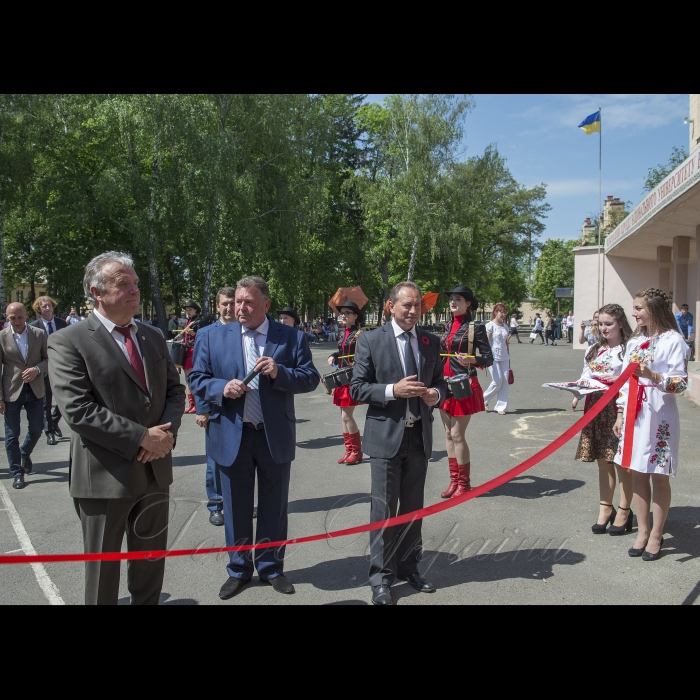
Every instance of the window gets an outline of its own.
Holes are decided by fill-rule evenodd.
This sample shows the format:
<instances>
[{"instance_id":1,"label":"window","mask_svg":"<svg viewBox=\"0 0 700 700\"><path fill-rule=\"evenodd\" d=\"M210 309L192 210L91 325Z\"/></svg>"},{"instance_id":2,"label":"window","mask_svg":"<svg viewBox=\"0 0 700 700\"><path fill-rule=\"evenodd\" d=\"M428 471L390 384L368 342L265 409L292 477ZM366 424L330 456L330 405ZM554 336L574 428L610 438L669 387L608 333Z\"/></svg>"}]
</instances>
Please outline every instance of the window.
<instances>
[{"instance_id":1,"label":"window","mask_svg":"<svg viewBox=\"0 0 700 700\"><path fill-rule=\"evenodd\" d=\"M23 291L19 290L16 293L16 301L22 303L23 303L24 294Z\"/></svg>"}]
</instances>

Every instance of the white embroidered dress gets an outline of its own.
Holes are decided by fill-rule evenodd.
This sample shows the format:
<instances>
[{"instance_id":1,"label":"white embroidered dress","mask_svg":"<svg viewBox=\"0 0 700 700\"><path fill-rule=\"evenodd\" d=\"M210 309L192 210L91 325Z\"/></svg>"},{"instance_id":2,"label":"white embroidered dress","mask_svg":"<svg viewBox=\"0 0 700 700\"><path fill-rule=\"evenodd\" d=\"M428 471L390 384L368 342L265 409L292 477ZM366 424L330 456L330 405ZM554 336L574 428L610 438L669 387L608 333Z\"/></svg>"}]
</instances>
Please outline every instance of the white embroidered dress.
<instances>
[{"instance_id":1,"label":"white embroidered dress","mask_svg":"<svg viewBox=\"0 0 700 700\"><path fill-rule=\"evenodd\" d=\"M636 471L652 474L676 475L678 461L680 424L675 395L683 392L687 387L687 360L689 349L682 336L677 331L668 331L652 338L642 335L629 339L625 356L623 370L632 362L640 362L661 376L661 380L657 385L647 379L639 378L640 407L636 416L630 468ZM626 382L617 400L617 405L624 408L622 432L614 462L621 465L630 385Z\"/></svg>"}]
</instances>

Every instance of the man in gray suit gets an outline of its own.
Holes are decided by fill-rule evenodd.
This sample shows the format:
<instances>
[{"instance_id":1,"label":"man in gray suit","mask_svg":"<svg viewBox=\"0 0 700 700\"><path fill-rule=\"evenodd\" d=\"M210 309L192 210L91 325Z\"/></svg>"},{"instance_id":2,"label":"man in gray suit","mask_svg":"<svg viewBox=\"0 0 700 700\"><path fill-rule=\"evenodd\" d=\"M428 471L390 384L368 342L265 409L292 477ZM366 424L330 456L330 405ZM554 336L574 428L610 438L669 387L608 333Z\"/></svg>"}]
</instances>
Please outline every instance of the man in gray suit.
<instances>
[{"instance_id":1,"label":"man in gray suit","mask_svg":"<svg viewBox=\"0 0 700 700\"><path fill-rule=\"evenodd\" d=\"M358 340L350 392L354 400L369 404L361 449L371 456L371 523L420 509L424 504L424 487L428 461L432 451L433 406L445 400L447 392L438 337L415 327L421 313L421 290L414 282L401 282L391 290L389 304L392 322L372 332L361 334ZM422 550L421 519L399 527L384 528L370 533L370 564L369 581L372 588L372 602L377 605L392 605L390 587L396 578L406 581L415 589L422 592L434 592L434 586L417 572Z\"/></svg>"},{"instance_id":2,"label":"man in gray suit","mask_svg":"<svg viewBox=\"0 0 700 700\"><path fill-rule=\"evenodd\" d=\"M84 291L95 306L86 323L77 323L49 337L49 373L54 395L66 422L72 430L69 469L69 486L82 526L85 552L119 552L126 532L128 551L160 550L167 548L168 488L172 481L172 450L185 405L185 391L170 357L163 336L157 328L134 322L133 316L139 309L140 293L132 259L126 254L110 251L91 260L85 268ZM128 584L132 604L158 604L164 575L164 558L153 561L129 561ZM85 604L116 604L118 599L120 562L86 562Z\"/></svg>"},{"instance_id":3,"label":"man in gray suit","mask_svg":"<svg viewBox=\"0 0 700 700\"><path fill-rule=\"evenodd\" d=\"M47 369L47 343L45 331L27 325L27 311L22 303L14 302L7 307L6 313L9 323L8 327L0 331L0 370L2 377L0 384L0 414L4 414L6 451L15 489L20 489L25 487L24 474L32 474L31 454L41 434L44 405L44 386L43 375ZM28 421L28 432L20 449L19 443L20 431L20 418L22 407L26 410Z\"/></svg>"}]
</instances>

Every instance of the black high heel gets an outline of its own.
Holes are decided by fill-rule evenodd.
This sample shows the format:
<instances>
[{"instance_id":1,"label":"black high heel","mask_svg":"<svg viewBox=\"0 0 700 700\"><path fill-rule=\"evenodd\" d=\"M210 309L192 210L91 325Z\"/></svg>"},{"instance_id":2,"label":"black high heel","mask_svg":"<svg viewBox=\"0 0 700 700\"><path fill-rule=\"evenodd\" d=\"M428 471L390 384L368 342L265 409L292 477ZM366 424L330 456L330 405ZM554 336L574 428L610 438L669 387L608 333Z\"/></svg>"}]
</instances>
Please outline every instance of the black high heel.
<instances>
[{"instance_id":1,"label":"black high heel","mask_svg":"<svg viewBox=\"0 0 700 700\"><path fill-rule=\"evenodd\" d=\"M633 525L633 513L630 508L619 507L619 510L630 511L625 524L620 526L611 525L607 530L608 534L613 536L620 535L631 532Z\"/></svg>"},{"instance_id":2,"label":"black high heel","mask_svg":"<svg viewBox=\"0 0 700 700\"><path fill-rule=\"evenodd\" d=\"M592 526L591 529L594 534L603 534L606 532L608 524L612 525L616 517L617 512L612 504L607 504L600 501L600 505L608 506L612 508L611 514L607 521L603 524L599 524L597 523Z\"/></svg>"},{"instance_id":3,"label":"black high heel","mask_svg":"<svg viewBox=\"0 0 700 700\"><path fill-rule=\"evenodd\" d=\"M628 555L631 557L638 557L642 556L645 552L646 544L648 544L648 539L643 548L630 548L628 551Z\"/></svg>"},{"instance_id":4,"label":"black high heel","mask_svg":"<svg viewBox=\"0 0 700 700\"><path fill-rule=\"evenodd\" d=\"M645 550L642 555L643 561L653 561L658 560L661 554L661 550L663 546L664 541L662 536L658 553L653 554Z\"/></svg>"}]
</instances>

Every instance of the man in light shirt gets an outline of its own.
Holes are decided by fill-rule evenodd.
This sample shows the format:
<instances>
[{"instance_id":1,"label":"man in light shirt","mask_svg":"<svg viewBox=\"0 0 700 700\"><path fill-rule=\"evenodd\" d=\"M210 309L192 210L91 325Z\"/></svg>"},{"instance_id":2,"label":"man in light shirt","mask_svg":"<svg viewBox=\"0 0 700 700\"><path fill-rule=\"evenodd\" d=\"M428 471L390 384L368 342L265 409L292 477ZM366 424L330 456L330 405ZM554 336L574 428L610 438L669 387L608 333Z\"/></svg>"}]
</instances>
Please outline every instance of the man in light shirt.
<instances>
[{"instance_id":1,"label":"man in light shirt","mask_svg":"<svg viewBox=\"0 0 700 700\"><path fill-rule=\"evenodd\" d=\"M0 370L2 374L0 385L0 414L4 414L5 430L5 445L9 465L13 478L13 488L20 489L25 487L24 475L33 473L31 454L42 432L45 387L42 375L48 370L47 337L44 331L27 325L27 313L23 304L16 302L8 305L6 313L10 325L0 332ZM19 446L21 410L26 409L29 425L28 432L21 447Z\"/></svg>"}]
</instances>

